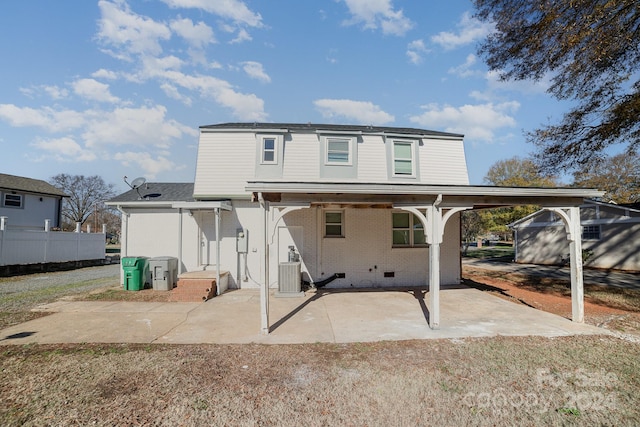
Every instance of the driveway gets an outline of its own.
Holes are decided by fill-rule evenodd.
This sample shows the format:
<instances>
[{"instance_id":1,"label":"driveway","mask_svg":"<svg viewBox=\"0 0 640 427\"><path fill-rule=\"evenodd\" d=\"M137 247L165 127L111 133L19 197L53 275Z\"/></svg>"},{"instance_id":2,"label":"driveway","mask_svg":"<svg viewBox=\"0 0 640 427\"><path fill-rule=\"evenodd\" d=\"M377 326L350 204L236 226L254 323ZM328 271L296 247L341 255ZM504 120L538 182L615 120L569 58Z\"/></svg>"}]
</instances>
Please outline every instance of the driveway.
<instances>
[{"instance_id":1,"label":"driveway","mask_svg":"<svg viewBox=\"0 0 640 427\"><path fill-rule=\"evenodd\" d=\"M563 267L547 265L523 264L512 262L505 262L501 260L483 259L468 258L462 257L462 265L490 270L524 274L525 275L563 279L570 280L570 270L568 266ZM584 283L589 284L602 285L640 290L640 273L630 273L624 272L585 268L583 271Z\"/></svg>"},{"instance_id":2,"label":"driveway","mask_svg":"<svg viewBox=\"0 0 640 427\"><path fill-rule=\"evenodd\" d=\"M260 335L260 299L258 290L250 289L231 291L203 303L86 302L64 301L43 305L39 309L53 314L0 331L0 345L36 343L155 343L178 344L207 343L262 343L266 344L332 342L337 343L419 339L482 337L501 335L538 335L551 337L581 334L608 334L606 330L589 325L574 323L567 319L522 305L512 303L472 288L459 287L443 287L441 294L441 329L433 330L428 327L428 296L425 289L363 290L320 290L308 292L302 297L270 298L271 333L267 336Z\"/></svg>"}]
</instances>

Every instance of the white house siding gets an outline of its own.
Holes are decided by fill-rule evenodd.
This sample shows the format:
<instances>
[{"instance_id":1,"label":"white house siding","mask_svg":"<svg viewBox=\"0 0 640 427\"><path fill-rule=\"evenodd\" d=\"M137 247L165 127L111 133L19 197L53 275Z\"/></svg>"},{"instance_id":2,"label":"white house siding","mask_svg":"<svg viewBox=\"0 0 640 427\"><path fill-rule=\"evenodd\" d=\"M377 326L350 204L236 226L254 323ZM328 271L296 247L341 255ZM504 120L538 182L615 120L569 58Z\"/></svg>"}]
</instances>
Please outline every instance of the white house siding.
<instances>
[{"instance_id":1,"label":"white house siding","mask_svg":"<svg viewBox=\"0 0 640 427\"><path fill-rule=\"evenodd\" d=\"M7 216L7 226L13 229L36 230L43 230L46 218L51 220L50 227L56 227L60 226L57 222L59 205L59 198L43 195L28 194L16 192L23 196L23 205L21 208L11 207L3 207L0 201L0 216Z\"/></svg>"},{"instance_id":2,"label":"white house siding","mask_svg":"<svg viewBox=\"0 0 640 427\"><path fill-rule=\"evenodd\" d=\"M469 185L468 176L463 144L463 140L449 140L423 139L424 145L419 151L420 155L419 163L421 168L420 175L422 182L428 184L463 185Z\"/></svg>"},{"instance_id":3,"label":"white house siding","mask_svg":"<svg viewBox=\"0 0 640 427\"><path fill-rule=\"evenodd\" d=\"M145 256L150 257L165 256L180 257L180 222L182 222L182 270L187 271L197 268L198 253L199 249L198 226L195 217L186 212L181 215L177 209L153 209L148 208L144 209L127 209L129 215L123 223L123 241L126 246L123 250L122 256Z\"/></svg>"},{"instance_id":4,"label":"white house siding","mask_svg":"<svg viewBox=\"0 0 640 427\"><path fill-rule=\"evenodd\" d=\"M256 148L256 137L251 133L232 132L222 133L201 132L200 137L195 175L194 196L201 198L220 198L236 196L246 196L245 186L247 181L254 178Z\"/></svg>"},{"instance_id":5,"label":"white house siding","mask_svg":"<svg viewBox=\"0 0 640 427\"><path fill-rule=\"evenodd\" d=\"M387 167L388 169L387 152L383 137L372 135L362 135L362 143L358 143L358 180L366 182L383 182L388 180L388 176Z\"/></svg>"},{"instance_id":6,"label":"white house siding","mask_svg":"<svg viewBox=\"0 0 640 427\"><path fill-rule=\"evenodd\" d=\"M319 177L320 159L318 134L313 133L305 133L301 134L286 135L284 147L285 152L282 178L285 180L298 180L302 179L309 180L317 180Z\"/></svg>"}]
</instances>

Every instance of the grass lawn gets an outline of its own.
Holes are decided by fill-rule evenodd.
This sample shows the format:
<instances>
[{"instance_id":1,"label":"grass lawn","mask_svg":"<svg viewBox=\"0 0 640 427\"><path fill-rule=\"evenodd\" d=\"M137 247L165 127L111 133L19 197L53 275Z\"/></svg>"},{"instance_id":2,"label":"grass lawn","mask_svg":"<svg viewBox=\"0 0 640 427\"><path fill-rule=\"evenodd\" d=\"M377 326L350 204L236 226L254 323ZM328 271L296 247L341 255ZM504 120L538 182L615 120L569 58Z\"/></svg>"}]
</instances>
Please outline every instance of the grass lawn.
<instances>
[{"instance_id":1,"label":"grass lawn","mask_svg":"<svg viewBox=\"0 0 640 427\"><path fill-rule=\"evenodd\" d=\"M381 426L452 425L637 425L640 415L637 397L640 390L640 345L604 335L557 338L519 337L340 344L279 345L57 345L8 346L1 348L0 423L6 426L33 425L181 425L295 426L360 425Z\"/></svg>"}]
</instances>

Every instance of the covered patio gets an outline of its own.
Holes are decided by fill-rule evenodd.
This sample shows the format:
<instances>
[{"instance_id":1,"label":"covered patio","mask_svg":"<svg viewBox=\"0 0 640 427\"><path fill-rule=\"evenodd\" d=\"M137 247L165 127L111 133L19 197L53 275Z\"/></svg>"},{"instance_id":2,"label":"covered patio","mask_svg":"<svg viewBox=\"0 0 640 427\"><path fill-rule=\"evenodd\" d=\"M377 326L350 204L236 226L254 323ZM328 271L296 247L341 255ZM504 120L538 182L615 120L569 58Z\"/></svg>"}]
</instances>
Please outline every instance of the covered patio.
<instances>
[{"instance_id":1,"label":"covered patio","mask_svg":"<svg viewBox=\"0 0 640 427\"><path fill-rule=\"evenodd\" d=\"M441 321L440 281L441 275L440 247L443 242L445 225L455 215L465 210L524 205L536 205L553 212L562 218L566 229L570 256L571 274L572 320L576 323L584 323L584 296L583 285L581 231L579 208L585 198L601 197L603 192L591 189L559 188L535 188L476 186L457 186L396 183L359 183L260 181L249 181L245 189L253 193L255 201L260 203L263 210L263 224L265 264L265 280L260 293L261 334L268 335L275 326L270 323L269 294L270 273L269 240L281 220L290 212L315 206L329 207L336 206L370 209L394 209L408 211L415 215L422 224L428 249L428 258L424 260L429 266L425 284L428 288L428 323L431 330L439 330Z\"/></svg>"}]
</instances>

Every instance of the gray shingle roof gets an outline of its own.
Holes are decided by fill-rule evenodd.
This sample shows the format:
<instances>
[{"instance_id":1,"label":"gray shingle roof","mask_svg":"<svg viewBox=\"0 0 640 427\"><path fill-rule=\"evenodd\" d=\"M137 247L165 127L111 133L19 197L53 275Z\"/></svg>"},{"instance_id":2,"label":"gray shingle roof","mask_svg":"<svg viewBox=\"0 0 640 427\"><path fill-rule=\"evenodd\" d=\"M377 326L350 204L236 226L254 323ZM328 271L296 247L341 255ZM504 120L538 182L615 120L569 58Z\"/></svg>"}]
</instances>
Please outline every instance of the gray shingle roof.
<instances>
[{"instance_id":1,"label":"gray shingle roof","mask_svg":"<svg viewBox=\"0 0 640 427\"><path fill-rule=\"evenodd\" d=\"M11 190L32 193L47 195L53 195L57 196L68 197L63 191L50 184L45 181L36 179L5 174L0 174L0 189Z\"/></svg>"},{"instance_id":2,"label":"gray shingle roof","mask_svg":"<svg viewBox=\"0 0 640 427\"><path fill-rule=\"evenodd\" d=\"M109 200L108 203L131 202L135 202L143 200L159 202L190 202L194 201L193 196L194 183L165 183L147 182L138 188L138 191L133 189L119 195ZM144 199L139 199L141 195Z\"/></svg>"},{"instance_id":3,"label":"gray shingle roof","mask_svg":"<svg viewBox=\"0 0 640 427\"><path fill-rule=\"evenodd\" d=\"M464 135L413 128L358 125L322 124L316 124L308 123L304 124L298 123L258 123L248 122L246 123L225 123L210 125L200 126L200 129L244 129L249 130L272 129L287 129L295 131L316 131L320 130L335 131L343 131L348 132L359 131L363 133L389 133L415 135L455 137L462 137Z\"/></svg>"}]
</instances>

